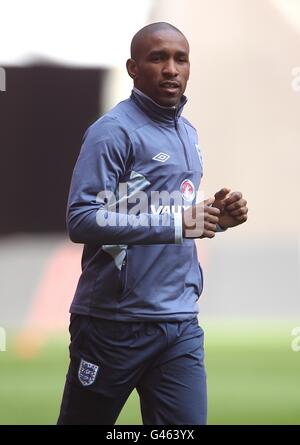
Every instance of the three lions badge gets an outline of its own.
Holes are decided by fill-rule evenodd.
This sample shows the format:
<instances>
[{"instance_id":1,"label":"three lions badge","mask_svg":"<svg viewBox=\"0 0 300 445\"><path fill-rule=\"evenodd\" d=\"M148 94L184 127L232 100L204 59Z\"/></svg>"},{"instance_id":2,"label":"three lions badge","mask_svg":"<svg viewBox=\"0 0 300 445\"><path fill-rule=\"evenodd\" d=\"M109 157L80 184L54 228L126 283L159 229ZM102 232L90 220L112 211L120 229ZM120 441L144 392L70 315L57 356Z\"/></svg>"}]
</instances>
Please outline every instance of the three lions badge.
<instances>
[{"instance_id":1,"label":"three lions badge","mask_svg":"<svg viewBox=\"0 0 300 445\"><path fill-rule=\"evenodd\" d=\"M83 386L88 386L92 385L95 381L97 374L99 370L99 366L93 364L81 359L81 360L78 372L78 376L79 380Z\"/></svg>"}]
</instances>

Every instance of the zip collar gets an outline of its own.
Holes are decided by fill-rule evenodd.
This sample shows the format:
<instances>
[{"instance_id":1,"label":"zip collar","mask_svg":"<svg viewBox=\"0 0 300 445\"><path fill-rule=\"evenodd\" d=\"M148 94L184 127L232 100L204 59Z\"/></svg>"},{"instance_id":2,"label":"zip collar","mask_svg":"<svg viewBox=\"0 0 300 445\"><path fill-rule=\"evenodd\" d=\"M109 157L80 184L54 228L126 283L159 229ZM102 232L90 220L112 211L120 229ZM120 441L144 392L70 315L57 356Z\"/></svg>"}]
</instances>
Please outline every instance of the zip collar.
<instances>
[{"instance_id":1,"label":"zip collar","mask_svg":"<svg viewBox=\"0 0 300 445\"><path fill-rule=\"evenodd\" d=\"M158 122L165 123L173 124L174 125L180 116L187 101L187 97L183 95L181 99L180 103L178 107L165 107L160 105L154 101L148 96L136 88L134 87L131 94L131 98L136 104L140 108L152 119Z\"/></svg>"}]
</instances>

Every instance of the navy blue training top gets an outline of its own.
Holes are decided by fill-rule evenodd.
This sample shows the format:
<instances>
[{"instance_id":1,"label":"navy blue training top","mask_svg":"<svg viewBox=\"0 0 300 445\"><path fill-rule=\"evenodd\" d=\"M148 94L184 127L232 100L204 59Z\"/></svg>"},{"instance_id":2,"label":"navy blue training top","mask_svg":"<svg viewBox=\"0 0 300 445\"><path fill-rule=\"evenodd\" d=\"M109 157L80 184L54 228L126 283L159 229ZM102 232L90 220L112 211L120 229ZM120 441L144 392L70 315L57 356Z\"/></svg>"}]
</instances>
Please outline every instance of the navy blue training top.
<instances>
[{"instance_id":1,"label":"navy blue training top","mask_svg":"<svg viewBox=\"0 0 300 445\"><path fill-rule=\"evenodd\" d=\"M72 177L67 209L67 228L72 241L84 244L82 259L82 271L71 307L69 312L122 321L180 321L193 318L198 312L197 301L202 291L203 283L202 271L198 259L194 240L182 238L181 215L182 207L194 204L202 175L202 158L198 143L196 130L181 114L187 100L184 95L178 107L162 107L135 88L128 99L121 102L90 126L84 136L83 144ZM165 192L167 197L173 193L177 200L168 202L156 198L160 192ZM180 195L182 206L177 203Z\"/></svg>"}]
</instances>

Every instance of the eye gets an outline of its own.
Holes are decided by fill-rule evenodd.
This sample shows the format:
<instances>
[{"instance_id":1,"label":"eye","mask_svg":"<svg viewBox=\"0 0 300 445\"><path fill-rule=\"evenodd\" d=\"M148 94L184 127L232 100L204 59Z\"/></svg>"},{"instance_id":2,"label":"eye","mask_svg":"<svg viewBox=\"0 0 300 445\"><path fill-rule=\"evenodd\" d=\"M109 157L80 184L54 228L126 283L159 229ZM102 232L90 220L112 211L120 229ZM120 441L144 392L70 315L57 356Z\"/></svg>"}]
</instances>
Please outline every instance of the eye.
<instances>
[{"instance_id":1,"label":"eye","mask_svg":"<svg viewBox=\"0 0 300 445\"><path fill-rule=\"evenodd\" d=\"M161 56L159 55L156 55L152 56L150 60L153 62L157 62L161 61Z\"/></svg>"}]
</instances>

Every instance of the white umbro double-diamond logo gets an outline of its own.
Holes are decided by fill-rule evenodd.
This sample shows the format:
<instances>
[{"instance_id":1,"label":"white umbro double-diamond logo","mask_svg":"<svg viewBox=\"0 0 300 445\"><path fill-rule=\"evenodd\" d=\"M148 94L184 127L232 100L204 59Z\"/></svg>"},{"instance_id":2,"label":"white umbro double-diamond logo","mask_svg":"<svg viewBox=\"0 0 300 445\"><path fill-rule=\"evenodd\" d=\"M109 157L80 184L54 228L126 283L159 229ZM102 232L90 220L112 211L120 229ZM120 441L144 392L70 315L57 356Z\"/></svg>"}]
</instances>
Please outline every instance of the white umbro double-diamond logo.
<instances>
[{"instance_id":1,"label":"white umbro double-diamond logo","mask_svg":"<svg viewBox=\"0 0 300 445\"><path fill-rule=\"evenodd\" d=\"M153 157L152 159L156 161L162 162L166 162L170 157L170 156L162 152L160 152L160 153Z\"/></svg>"}]
</instances>

